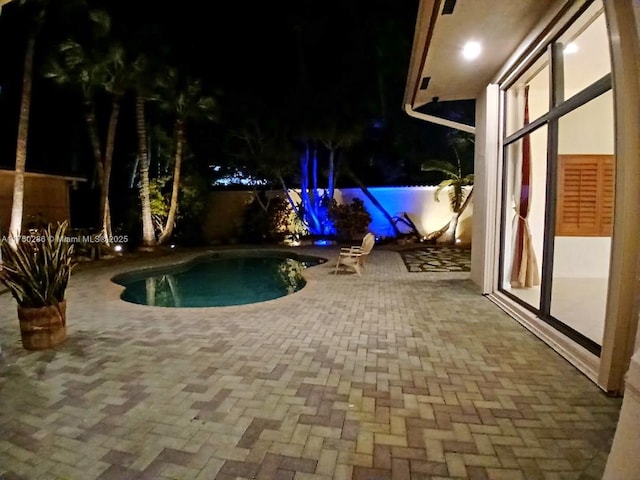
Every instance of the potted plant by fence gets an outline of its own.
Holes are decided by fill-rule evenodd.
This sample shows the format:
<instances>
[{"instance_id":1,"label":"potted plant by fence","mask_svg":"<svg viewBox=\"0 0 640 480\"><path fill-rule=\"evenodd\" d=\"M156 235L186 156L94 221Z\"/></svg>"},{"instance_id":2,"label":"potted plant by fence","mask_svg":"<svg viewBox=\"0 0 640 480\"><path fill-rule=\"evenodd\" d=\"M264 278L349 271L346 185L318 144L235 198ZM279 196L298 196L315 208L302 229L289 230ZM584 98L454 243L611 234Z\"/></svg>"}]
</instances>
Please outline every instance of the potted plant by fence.
<instances>
[{"instance_id":1,"label":"potted plant by fence","mask_svg":"<svg viewBox=\"0 0 640 480\"><path fill-rule=\"evenodd\" d=\"M7 287L18 304L17 309L23 347L27 350L41 350L54 347L66 340L66 306L65 293L73 265L72 259L74 246L65 235L68 223L64 222L58 224L54 231L51 225L36 235L18 242L15 251L5 242L1 244L3 265L0 274L0 281Z\"/></svg>"}]
</instances>

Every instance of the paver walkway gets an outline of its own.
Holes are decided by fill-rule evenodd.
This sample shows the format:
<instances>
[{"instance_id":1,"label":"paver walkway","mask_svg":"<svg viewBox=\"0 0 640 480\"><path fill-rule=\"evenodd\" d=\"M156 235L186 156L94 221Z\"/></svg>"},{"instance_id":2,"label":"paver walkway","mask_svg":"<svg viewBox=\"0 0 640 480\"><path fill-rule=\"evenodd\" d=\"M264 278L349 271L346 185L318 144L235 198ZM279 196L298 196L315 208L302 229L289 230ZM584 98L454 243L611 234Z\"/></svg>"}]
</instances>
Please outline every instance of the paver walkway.
<instances>
[{"instance_id":1,"label":"paver walkway","mask_svg":"<svg viewBox=\"0 0 640 480\"><path fill-rule=\"evenodd\" d=\"M461 478L484 479L600 479L622 401L607 396L578 371L477 292L465 273L408 273L399 254L379 248L372 252L364 276L332 275L336 250L317 250L331 261L307 270L308 285L299 292L277 300L240 307L174 309L133 305L119 300L120 287L109 282L111 275L129 268L121 264L77 271L68 290L69 339L62 346L47 352L27 352L21 349L14 303L8 295L0 295L0 475L4 480L185 479L416 479Z\"/></svg>"}]
</instances>

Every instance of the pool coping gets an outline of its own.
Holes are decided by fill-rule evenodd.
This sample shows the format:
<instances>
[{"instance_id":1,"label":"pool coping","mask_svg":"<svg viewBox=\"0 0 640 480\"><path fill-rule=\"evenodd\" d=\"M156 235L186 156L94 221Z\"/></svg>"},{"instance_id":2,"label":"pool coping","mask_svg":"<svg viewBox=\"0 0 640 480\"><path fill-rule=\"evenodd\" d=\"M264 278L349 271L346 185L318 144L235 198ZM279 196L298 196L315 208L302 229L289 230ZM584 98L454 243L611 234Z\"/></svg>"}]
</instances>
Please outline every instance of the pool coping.
<instances>
[{"instance_id":1,"label":"pool coping","mask_svg":"<svg viewBox=\"0 0 640 480\"><path fill-rule=\"evenodd\" d=\"M278 251L290 254L315 256L325 258L325 262L305 269L304 274L306 285L296 292L277 298L249 304L226 306L196 307L179 307L181 311L189 310L206 312L210 311L223 312L227 310L238 311L248 309L260 308L289 301L293 298L298 298L302 295L313 295L317 287L317 279L321 269L331 264L331 257L335 255L335 247L329 250L325 247L318 248L308 247L285 248L271 247L258 247L214 248L210 247L185 251L178 251L165 256L154 257L142 256L130 259L122 263L114 264L107 263L86 268L74 273L69 281L68 298L76 293L74 286L77 282L90 281L99 290L106 301L124 305L138 312L151 309L156 309L169 312L175 311L175 307L154 306L138 304L125 301L121 297L125 287L112 280L116 277L134 271L139 273L149 270L160 269L176 265L184 264L208 253L227 252L245 252Z\"/></svg>"},{"instance_id":2,"label":"pool coping","mask_svg":"<svg viewBox=\"0 0 640 480\"><path fill-rule=\"evenodd\" d=\"M111 276L110 282L121 288L118 298L123 302L144 307L156 307L165 309L205 309L210 308L217 309L231 307L240 307L278 300L298 293L306 288L309 284L310 280L308 272L315 267L329 263L329 259L324 256L316 255L272 247L259 249L242 248L232 249L207 249L176 261L170 262L155 263L137 268L129 269L123 272L118 272ZM302 274L305 284L296 291L271 299L234 305L188 306L149 305L125 300L122 296L127 287L120 282L139 280L150 275L165 273L168 269L183 267L187 269L205 258L218 256L222 258L238 257L243 255L253 257L268 256L294 259L300 262L313 259L320 261L316 264L304 268ZM166 259L173 257L160 257Z\"/></svg>"}]
</instances>

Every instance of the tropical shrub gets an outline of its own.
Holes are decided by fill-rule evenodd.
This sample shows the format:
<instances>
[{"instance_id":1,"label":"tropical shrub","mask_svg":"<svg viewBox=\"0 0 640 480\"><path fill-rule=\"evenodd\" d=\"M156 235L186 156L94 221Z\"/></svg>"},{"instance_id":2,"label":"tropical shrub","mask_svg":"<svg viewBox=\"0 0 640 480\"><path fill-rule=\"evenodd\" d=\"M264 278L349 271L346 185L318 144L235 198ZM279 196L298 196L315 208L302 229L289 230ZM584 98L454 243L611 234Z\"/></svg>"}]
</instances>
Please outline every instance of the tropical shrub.
<instances>
[{"instance_id":1,"label":"tropical shrub","mask_svg":"<svg viewBox=\"0 0 640 480\"><path fill-rule=\"evenodd\" d=\"M355 198L348 204L339 204L333 200L329 210L331 220L334 222L337 238L343 240L360 239L366 233L371 222L371 216L364 206L364 202L360 198Z\"/></svg>"},{"instance_id":2,"label":"tropical shrub","mask_svg":"<svg viewBox=\"0 0 640 480\"><path fill-rule=\"evenodd\" d=\"M255 194L253 199L244 209L242 221L240 229L240 238L242 242L249 243L275 242L280 241L290 232L291 210L288 202L285 198L279 197L275 197L267 199L263 191Z\"/></svg>"},{"instance_id":3,"label":"tropical shrub","mask_svg":"<svg viewBox=\"0 0 640 480\"><path fill-rule=\"evenodd\" d=\"M58 223L57 229L53 230L50 223L47 228L18 241L14 251L6 241L1 244L3 263L0 280L9 290L20 307L41 307L55 305L64 300L65 293L73 266L72 258L74 249L74 245L66 235L67 223Z\"/></svg>"}]
</instances>

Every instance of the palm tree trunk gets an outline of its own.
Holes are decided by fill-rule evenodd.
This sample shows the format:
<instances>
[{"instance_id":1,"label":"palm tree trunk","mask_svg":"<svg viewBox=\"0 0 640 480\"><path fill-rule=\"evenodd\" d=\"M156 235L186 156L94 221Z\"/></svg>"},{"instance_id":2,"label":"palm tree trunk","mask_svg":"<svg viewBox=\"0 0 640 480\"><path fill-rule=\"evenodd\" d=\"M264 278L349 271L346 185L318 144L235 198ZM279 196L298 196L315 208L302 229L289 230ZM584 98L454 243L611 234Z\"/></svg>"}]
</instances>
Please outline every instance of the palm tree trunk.
<instances>
[{"instance_id":1,"label":"palm tree trunk","mask_svg":"<svg viewBox=\"0 0 640 480\"><path fill-rule=\"evenodd\" d=\"M100 143L98 129L96 121L95 102L90 98L85 98L85 122L87 127L87 131L94 160L94 168L92 177L91 188L94 189L96 182L100 187L102 184L102 178L104 170L102 156L102 148Z\"/></svg>"},{"instance_id":2,"label":"palm tree trunk","mask_svg":"<svg viewBox=\"0 0 640 480\"><path fill-rule=\"evenodd\" d=\"M175 222L177 212L181 173L181 168L183 153L183 147L185 139L184 130L184 124L180 119L176 123L176 149L174 165L174 170L172 192L169 211L163 231L158 240L158 244L162 244L171 237Z\"/></svg>"},{"instance_id":3,"label":"palm tree trunk","mask_svg":"<svg viewBox=\"0 0 640 480\"><path fill-rule=\"evenodd\" d=\"M285 194L293 212L294 212L303 225L306 223L298 207L291 196L288 189L282 176L280 175L278 178L282 187L284 194Z\"/></svg>"},{"instance_id":4,"label":"palm tree trunk","mask_svg":"<svg viewBox=\"0 0 640 480\"><path fill-rule=\"evenodd\" d=\"M15 250L21 232L24 201L24 178L26 162L29 121L32 88L34 55L37 30L33 30L28 37L25 53L23 76L23 85L19 119L16 154L16 158L12 207L8 241L11 248Z\"/></svg>"},{"instance_id":5,"label":"palm tree trunk","mask_svg":"<svg viewBox=\"0 0 640 480\"><path fill-rule=\"evenodd\" d=\"M314 212L318 211L319 202L318 181L318 166L317 149L314 145L312 159L312 188L311 193Z\"/></svg>"},{"instance_id":6,"label":"palm tree trunk","mask_svg":"<svg viewBox=\"0 0 640 480\"><path fill-rule=\"evenodd\" d=\"M469 204L471 200L473 192L473 186L467 195L464 200L462 204L455 214L451 221L449 228L445 234L447 236L451 235L450 243L455 243L457 239L457 229L459 224L459 220L462 214L465 210Z\"/></svg>"},{"instance_id":7,"label":"palm tree trunk","mask_svg":"<svg viewBox=\"0 0 640 480\"><path fill-rule=\"evenodd\" d=\"M442 232L436 239L438 243L449 245L455 244L456 238L456 232L459 221L459 213L455 213L445 227L438 232Z\"/></svg>"},{"instance_id":8,"label":"palm tree trunk","mask_svg":"<svg viewBox=\"0 0 640 480\"><path fill-rule=\"evenodd\" d=\"M310 210L308 190L308 156L308 146L306 146L304 155L302 155L300 159L301 179L301 193L300 191L302 207L305 216L309 215Z\"/></svg>"},{"instance_id":9,"label":"palm tree trunk","mask_svg":"<svg viewBox=\"0 0 640 480\"><path fill-rule=\"evenodd\" d=\"M415 236L417 241L419 242L423 239L422 235L415 224L406 212L403 212L400 216L396 217L398 219L394 223L397 225L398 222L405 224L410 229L412 234Z\"/></svg>"},{"instance_id":10,"label":"palm tree trunk","mask_svg":"<svg viewBox=\"0 0 640 480\"><path fill-rule=\"evenodd\" d=\"M113 94L111 112L109 120L103 163L103 171L101 176L100 193L100 211L101 227L105 241L108 245L112 236L110 210L108 202L109 196L110 176L111 174L116 132L120 109L122 94Z\"/></svg>"},{"instance_id":11,"label":"palm tree trunk","mask_svg":"<svg viewBox=\"0 0 640 480\"><path fill-rule=\"evenodd\" d=\"M144 100L140 95L136 95L136 116L137 120L136 125L138 137L138 153L140 160L139 166L140 170L140 184L139 191L141 206L143 237L143 245L148 248L155 246L156 242L151 212L150 196L149 159L148 155L146 130L145 123Z\"/></svg>"},{"instance_id":12,"label":"palm tree trunk","mask_svg":"<svg viewBox=\"0 0 640 480\"><path fill-rule=\"evenodd\" d=\"M392 217L368 189L364 183L358 178L356 176L351 170L347 170L347 172L350 177L367 197L376 208L378 208L385 218L386 218L393 230L395 237L399 237L400 233Z\"/></svg>"},{"instance_id":13,"label":"palm tree trunk","mask_svg":"<svg viewBox=\"0 0 640 480\"><path fill-rule=\"evenodd\" d=\"M443 227L436 231L432 232L427 235L425 239L428 241L438 240L449 228L451 224L451 220L449 220Z\"/></svg>"},{"instance_id":14,"label":"palm tree trunk","mask_svg":"<svg viewBox=\"0 0 640 480\"><path fill-rule=\"evenodd\" d=\"M301 195L304 217L304 223L312 234L317 234L321 233L320 224L316 214L317 213L310 197L309 174L309 167L310 149L308 143L305 148L305 152L301 159Z\"/></svg>"},{"instance_id":15,"label":"palm tree trunk","mask_svg":"<svg viewBox=\"0 0 640 480\"><path fill-rule=\"evenodd\" d=\"M452 217L447 224L437 231L432 233L427 236L427 240L435 240L439 243L450 244L455 244L458 225L460 217L469 204L473 193L473 187L472 187L459 209L455 211Z\"/></svg>"},{"instance_id":16,"label":"palm tree trunk","mask_svg":"<svg viewBox=\"0 0 640 480\"><path fill-rule=\"evenodd\" d=\"M334 198L335 182L335 149L330 147L329 154L329 160L328 183L328 188L327 186L328 193L328 197L332 199Z\"/></svg>"}]
</instances>

